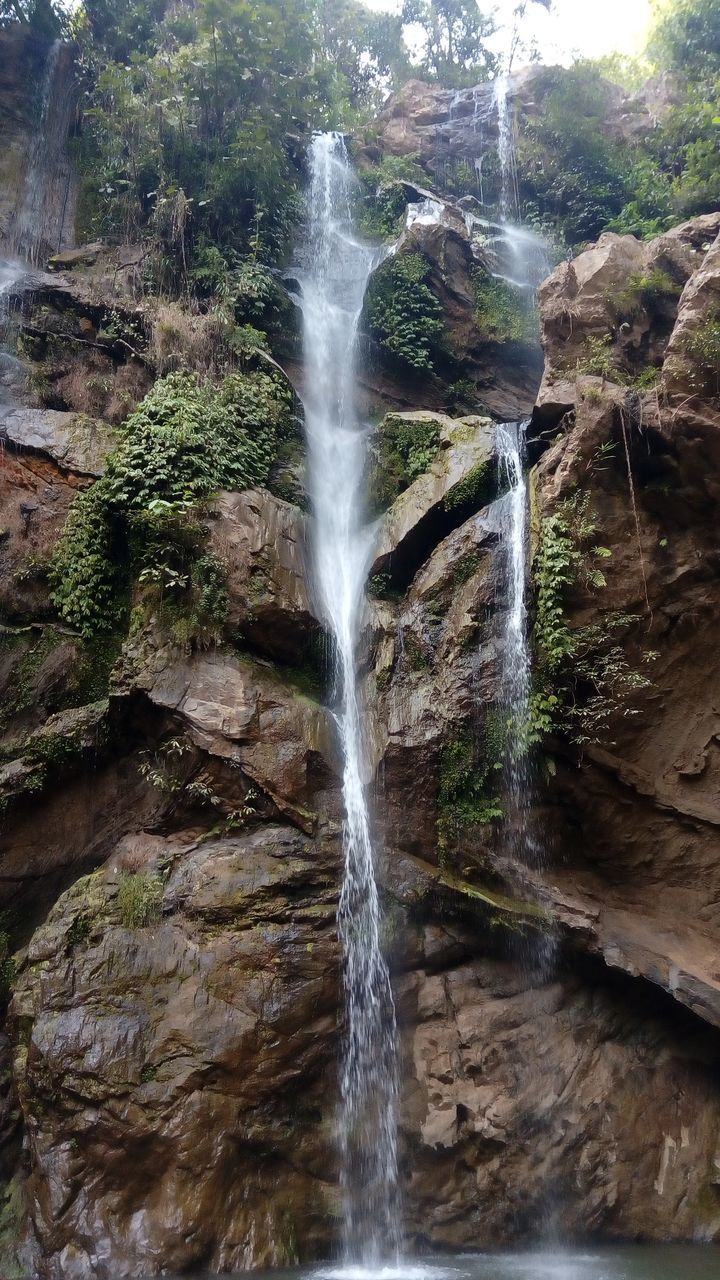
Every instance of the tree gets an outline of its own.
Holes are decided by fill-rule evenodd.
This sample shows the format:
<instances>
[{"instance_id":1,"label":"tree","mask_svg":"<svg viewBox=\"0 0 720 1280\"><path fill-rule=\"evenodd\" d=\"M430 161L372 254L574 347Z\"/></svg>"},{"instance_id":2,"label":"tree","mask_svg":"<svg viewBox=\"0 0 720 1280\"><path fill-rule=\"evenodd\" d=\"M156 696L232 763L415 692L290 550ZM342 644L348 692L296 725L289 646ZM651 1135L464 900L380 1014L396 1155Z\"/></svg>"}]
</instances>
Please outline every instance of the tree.
<instances>
[{"instance_id":1,"label":"tree","mask_svg":"<svg viewBox=\"0 0 720 1280\"><path fill-rule=\"evenodd\" d=\"M53 39L61 35L65 26L65 17L59 5L50 0L0 0L0 27L15 23L20 23L29 27L38 35Z\"/></svg>"},{"instance_id":2,"label":"tree","mask_svg":"<svg viewBox=\"0 0 720 1280\"><path fill-rule=\"evenodd\" d=\"M488 48L486 42L496 29L493 17L482 12L474 0L405 0L402 15L404 24L418 24L422 31L423 47L420 65L424 73L451 87L459 87L488 77L497 65L497 58Z\"/></svg>"},{"instance_id":3,"label":"tree","mask_svg":"<svg viewBox=\"0 0 720 1280\"><path fill-rule=\"evenodd\" d=\"M655 20L648 46L648 54L657 71L670 70L677 86L682 90L682 100L667 111L659 127L649 139L651 152L672 181L671 196L673 209L677 216L688 216L716 209L720 180L719 128L720 108L720 6L716 0L666 0L655 5Z\"/></svg>"},{"instance_id":4,"label":"tree","mask_svg":"<svg viewBox=\"0 0 720 1280\"><path fill-rule=\"evenodd\" d=\"M658 67L672 70L686 80L692 80L699 76L707 84L720 75L720 6L716 0L663 0L662 4L655 1L655 18L648 47L650 57Z\"/></svg>"},{"instance_id":5,"label":"tree","mask_svg":"<svg viewBox=\"0 0 720 1280\"><path fill-rule=\"evenodd\" d=\"M85 21L77 23L87 81L80 157L86 174L83 234L130 237L152 235L164 258L163 281L186 284L198 259L204 263L209 248L220 250L220 260L231 266L235 254L250 253L272 263L281 259L299 209L300 167L295 161L313 127L347 128L378 101L380 82L404 59L401 18L371 13L355 0L194 0L183 5L162 0L86 0Z\"/></svg>"}]
</instances>

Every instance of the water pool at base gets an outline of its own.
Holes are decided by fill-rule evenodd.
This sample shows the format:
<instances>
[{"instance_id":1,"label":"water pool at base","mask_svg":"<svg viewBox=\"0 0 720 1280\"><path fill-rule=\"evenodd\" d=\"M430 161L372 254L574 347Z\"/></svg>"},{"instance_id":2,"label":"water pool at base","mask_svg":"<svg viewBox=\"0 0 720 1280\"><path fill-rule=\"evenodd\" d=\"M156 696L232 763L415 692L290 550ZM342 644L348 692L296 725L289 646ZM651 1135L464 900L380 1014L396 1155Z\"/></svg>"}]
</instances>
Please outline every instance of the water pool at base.
<instances>
[{"instance_id":1,"label":"water pool at base","mask_svg":"<svg viewBox=\"0 0 720 1280\"><path fill-rule=\"evenodd\" d=\"M246 1273L260 1280L720 1280L720 1245L659 1245L655 1246L622 1246L517 1252L464 1253L408 1259L399 1265L371 1267L326 1264ZM205 1276L196 1276L193 1280L206 1280Z\"/></svg>"}]
</instances>

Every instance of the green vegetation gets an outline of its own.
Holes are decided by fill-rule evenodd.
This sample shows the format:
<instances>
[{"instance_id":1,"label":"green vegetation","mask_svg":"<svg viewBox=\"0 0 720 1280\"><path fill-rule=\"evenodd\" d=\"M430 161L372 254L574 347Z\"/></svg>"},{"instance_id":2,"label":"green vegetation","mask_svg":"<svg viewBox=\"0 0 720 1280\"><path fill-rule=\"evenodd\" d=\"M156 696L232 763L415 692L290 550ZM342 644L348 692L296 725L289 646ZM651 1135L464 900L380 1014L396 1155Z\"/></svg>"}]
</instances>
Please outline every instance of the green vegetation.
<instances>
[{"instance_id":1,"label":"green vegetation","mask_svg":"<svg viewBox=\"0 0 720 1280\"><path fill-rule=\"evenodd\" d=\"M455 844L466 829L474 826L487 824L502 818L504 814L492 784L494 775L501 767L501 760L496 751L497 746L491 721L489 721L482 750L469 728L455 733L446 740L441 751L438 782L438 842L441 853Z\"/></svg>"},{"instance_id":2,"label":"green vegetation","mask_svg":"<svg viewBox=\"0 0 720 1280\"><path fill-rule=\"evenodd\" d=\"M535 654L536 686L532 697L527 739L529 744L540 742L547 733L563 732L579 745L602 740L614 714L633 715L632 698L651 683L645 675L632 669L620 640L638 620L636 616L610 611L603 613L602 623L571 629L566 614L567 599L575 589L596 590L606 587L606 578L599 564L611 556L610 550L596 543L597 526L588 493L578 490L541 522L539 544L533 567L536 596L536 617L533 635ZM642 661L651 661L654 655L646 651Z\"/></svg>"},{"instance_id":3,"label":"green vegetation","mask_svg":"<svg viewBox=\"0 0 720 1280\"><path fill-rule=\"evenodd\" d=\"M626 164L620 145L607 135L604 124L611 112L612 89L595 66L581 62L570 69L554 67L540 69L534 82L534 93L542 108L521 133L518 146L518 167L521 181L520 194L524 214L540 220L549 219L557 225L568 243L576 244L595 239L612 218L618 216L631 193L626 174Z\"/></svg>"},{"instance_id":4,"label":"green vegetation","mask_svg":"<svg viewBox=\"0 0 720 1280\"><path fill-rule=\"evenodd\" d=\"M404 650L405 660L409 669L420 674L430 669L432 664L426 646L421 638L411 631L407 630L404 635Z\"/></svg>"},{"instance_id":5,"label":"green vegetation","mask_svg":"<svg viewBox=\"0 0 720 1280\"><path fill-rule=\"evenodd\" d=\"M149 872L138 872L124 875L118 881L117 898L117 906L121 922L125 928L134 929L148 926L159 921L162 914L163 880L158 876Z\"/></svg>"},{"instance_id":6,"label":"green vegetation","mask_svg":"<svg viewBox=\"0 0 720 1280\"><path fill-rule=\"evenodd\" d=\"M656 9L656 20L644 61L633 66L621 60L579 61L570 69L548 68L540 70L532 89L541 109L527 122L519 140L520 197L524 217L554 223L568 244L577 245L596 238L605 229L649 239L686 218L715 209L720 188L720 154L717 122L720 117L720 14L715 0L667 0ZM653 127L627 139L613 135L603 126L616 109L617 83L630 96L652 75L664 77L671 90Z\"/></svg>"},{"instance_id":7,"label":"green vegetation","mask_svg":"<svg viewBox=\"0 0 720 1280\"><path fill-rule=\"evenodd\" d=\"M400 253L388 259L375 273L370 281L365 302L365 313L370 332L385 352L404 369L431 373L443 332L440 304L427 283L431 265L422 255L415 253Z\"/></svg>"},{"instance_id":8,"label":"green vegetation","mask_svg":"<svg viewBox=\"0 0 720 1280\"><path fill-rule=\"evenodd\" d=\"M416 24L423 45L418 66L424 78L438 80L442 85L456 88L475 84L488 77L497 64L497 59L486 43L496 29L492 12L485 12L472 0L404 0L403 17L405 22Z\"/></svg>"},{"instance_id":9,"label":"green vegetation","mask_svg":"<svg viewBox=\"0 0 720 1280\"><path fill-rule=\"evenodd\" d=\"M200 628L211 630L223 621L228 608L219 560L202 554L204 532L194 515L198 501L220 487L239 488L266 483L279 439L288 428L291 396L281 376L256 371L230 374L218 385L191 374L172 374L158 381L133 415L124 424L119 446L109 459L103 478L75 500L51 565L52 599L62 617L88 639L117 628L128 611L128 585L134 576L167 599L185 604L184 613L195 617Z\"/></svg>"},{"instance_id":10,"label":"green vegetation","mask_svg":"<svg viewBox=\"0 0 720 1280\"><path fill-rule=\"evenodd\" d=\"M396 238L402 229L408 200L401 182L405 181L424 187L428 184L428 176L417 162L415 155L401 156L385 155L378 163L363 169L360 175L360 198L357 204L356 216L359 227L367 237L379 239Z\"/></svg>"},{"instance_id":11,"label":"green vegetation","mask_svg":"<svg viewBox=\"0 0 720 1280\"><path fill-rule=\"evenodd\" d=\"M698 390L705 391L715 396L720 395L720 316L709 318L695 330L687 334L684 344L685 353L697 364L700 377L694 380L698 383Z\"/></svg>"},{"instance_id":12,"label":"green vegetation","mask_svg":"<svg viewBox=\"0 0 720 1280\"><path fill-rule=\"evenodd\" d=\"M15 975L15 965L12 953L10 935L5 929L0 929L0 1004L7 1000L11 990Z\"/></svg>"},{"instance_id":13,"label":"green vegetation","mask_svg":"<svg viewBox=\"0 0 720 1280\"><path fill-rule=\"evenodd\" d=\"M454 565L453 576L453 582L455 586L461 586L471 579L478 570L481 563L481 558L478 552L468 552L459 558Z\"/></svg>"},{"instance_id":14,"label":"green vegetation","mask_svg":"<svg viewBox=\"0 0 720 1280\"><path fill-rule=\"evenodd\" d=\"M474 465L460 481L449 490L444 500L444 508L447 512L465 508L476 510L485 504L489 499L492 493L492 470L489 461L480 461Z\"/></svg>"},{"instance_id":15,"label":"green vegetation","mask_svg":"<svg viewBox=\"0 0 720 1280\"><path fill-rule=\"evenodd\" d=\"M64 641L64 637L52 627L44 627L29 638L22 632L6 632L0 635L0 653L11 653L18 652L19 656L12 669L12 678L4 692L0 714L0 726L4 726L33 708L36 698L34 679L45 661Z\"/></svg>"},{"instance_id":16,"label":"green vegetation","mask_svg":"<svg viewBox=\"0 0 720 1280\"><path fill-rule=\"evenodd\" d=\"M622 289L614 293L609 300L620 317L632 317L642 310L661 305L666 301L676 301L682 291L682 286L672 279L666 272L659 268L655 268L646 275L638 274L631 275Z\"/></svg>"},{"instance_id":17,"label":"green vegetation","mask_svg":"<svg viewBox=\"0 0 720 1280\"><path fill-rule=\"evenodd\" d=\"M537 342L537 319L529 308L522 293L504 281L490 276L476 268L473 279L476 302L475 320L480 331L496 342L516 341Z\"/></svg>"},{"instance_id":18,"label":"green vegetation","mask_svg":"<svg viewBox=\"0 0 720 1280\"><path fill-rule=\"evenodd\" d=\"M287 0L280 9L274 0L201 0L177 7L163 0L86 0L73 21L84 79L85 110L76 152L84 176L80 217L84 235L144 239L152 248L154 278L174 287L208 286L209 256L215 248L271 262L281 260L299 213L302 176L295 149L289 141L324 125L345 128L379 101L381 78L405 61L400 17L369 12L353 0L327 6L317 0Z\"/></svg>"},{"instance_id":19,"label":"green vegetation","mask_svg":"<svg viewBox=\"0 0 720 1280\"><path fill-rule=\"evenodd\" d=\"M377 434L370 482L371 504L374 510L381 511L390 506L400 494L432 465L440 449L440 439L437 423L419 418L406 418L393 414L388 414L382 423Z\"/></svg>"},{"instance_id":20,"label":"green vegetation","mask_svg":"<svg viewBox=\"0 0 720 1280\"><path fill-rule=\"evenodd\" d=\"M67 21L65 6L52 0L0 0L0 27L13 23L19 23L29 28L34 35L44 40L52 40L66 33Z\"/></svg>"},{"instance_id":21,"label":"green vegetation","mask_svg":"<svg viewBox=\"0 0 720 1280\"><path fill-rule=\"evenodd\" d=\"M65 938L66 950L66 954L71 954L75 947L83 944L88 941L92 928L92 922L89 916L82 912L74 917L66 932Z\"/></svg>"},{"instance_id":22,"label":"green vegetation","mask_svg":"<svg viewBox=\"0 0 720 1280\"><path fill-rule=\"evenodd\" d=\"M625 378L624 371L620 369L616 363L615 353L613 347L613 339L611 334L605 334L601 336L589 335L584 341L582 354L577 359L575 369L578 374L601 377L616 382L623 382Z\"/></svg>"}]
</instances>

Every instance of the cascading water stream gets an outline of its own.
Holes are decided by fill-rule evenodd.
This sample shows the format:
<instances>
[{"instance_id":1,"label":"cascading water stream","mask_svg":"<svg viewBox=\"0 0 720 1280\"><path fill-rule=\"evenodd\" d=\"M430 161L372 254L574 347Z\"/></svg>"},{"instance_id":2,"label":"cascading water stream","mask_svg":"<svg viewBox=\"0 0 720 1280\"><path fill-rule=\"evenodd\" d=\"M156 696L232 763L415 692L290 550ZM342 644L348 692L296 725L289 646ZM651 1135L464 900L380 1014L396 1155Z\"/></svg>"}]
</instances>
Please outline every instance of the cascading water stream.
<instances>
[{"instance_id":1,"label":"cascading water stream","mask_svg":"<svg viewBox=\"0 0 720 1280\"><path fill-rule=\"evenodd\" d=\"M542 843L538 841L532 815L534 784L532 752L528 738L531 690L531 660L528 633L527 590L529 539L528 487L524 467L525 423L504 423L495 428L499 484L508 490L495 504L494 515L499 536L505 606L501 647L502 656L498 700L501 719L506 728L506 742L502 777L504 820L500 840L507 877L516 882L522 896L528 893L528 877L542 868L544 860ZM522 947L522 963L532 981L542 981L550 973L554 952L554 938L550 930L546 928L530 934Z\"/></svg>"},{"instance_id":2,"label":"cascading water stream","mask_svg":"<svg viewBox=\"0 0 720 1280\"><path fill-rule=\"evenodd\" d=\"M71 172L66 153L66 143L74 106L74 94L70 80L71 70L67 45L58 39L49 47L39 90L37 123L32 136L27 158L22 198L9 221L6 238L14 255L36 267L48 253L57 251L61 247L66 221L71 224L68 212L71 182Z\"/></svg>"},{"instance_id":3,"label":"cascading water stream","mask_svg":"<svg viewBox=\"0 0 720 1280\"><path fill-rule=\"evenodd\" d=\"M314 517L313 572L320 614L332 639L338 708L337 720L343 756L344 871L339 910L345 997L345 1032L341 1082L342 1113L340 1134L344 1201L344 1257L347 1262L377 1263L382 1258L397 1259L399 1247L396 1132L398 1077L395 1015L389 974L380 945L380 914L365 788L366 768L361 705L356 672L356 655L364 598L364 585L372 547L372 530L362 522L367 435L358 422L354 404L354 362L357 328L368 278L380 254L353 238L350 208L353 178L341 134L316 134L310 152L309 229L299 277L302 296L309 487Z\"/></svg>"},{"instance_id":4,"label":"cascading water stream","mask_svg":"<svg viewBox=\"0 0 720 1280\"><path fill-rule=\"evenodd\" d=\"M496 427L499 484L508 490L496 505L496 515L503 566L503 581L506 603L502 641L502 662L499 692L499 704L503 720L507 727L507 742L503 782L504 802L509 833L506 837L507 852L513 861L525 861L524 843L527 838L526 813L530 791L528 756L524 740L524 727L528 722L531 666L527 635L526 579L528 530L527 485L523 466L524 424L506 423Z\"/></svg>"},{"instance_id":5,"label":"cascading water stream","mask_svg":"<svg viewBox=\"0 0 720 1280\"><path fill-rule=\"evenodd\" d=\"M508 75L502 74L495 79L493 87L498 130L498 150L501 174L500 213L503 222L511 221L517 217L519 205L518 175L513 120L509 100L510 79Z\"/></svg>"}]
</instances>

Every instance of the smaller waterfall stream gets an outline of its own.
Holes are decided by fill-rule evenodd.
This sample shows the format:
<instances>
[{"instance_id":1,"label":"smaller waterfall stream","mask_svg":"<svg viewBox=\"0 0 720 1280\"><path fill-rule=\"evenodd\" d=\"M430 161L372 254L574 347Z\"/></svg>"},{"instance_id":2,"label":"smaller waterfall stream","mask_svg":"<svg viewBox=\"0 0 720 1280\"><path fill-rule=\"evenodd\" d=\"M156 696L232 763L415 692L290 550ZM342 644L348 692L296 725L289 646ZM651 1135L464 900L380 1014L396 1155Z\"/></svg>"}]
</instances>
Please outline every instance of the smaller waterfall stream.
<instances>
[{"instance_id":1,"label":"smaller waterfall stream","mask_svg":"<svg viewBox=\"0 0 720 1280\"><path fill-rule=\"evenodd\" d=\"M511 727L507 778L509 798L516 809L521 805L528 789L526 773L527 752L522 749L523 727L527 721L530 693L530 656L528 647L526 589L528 529L528 495L523 463L524 441L524 424L506 423L496 427L496 442L500 484L509 490L498 504L500 541L504 560L505 587L507 595L506 620L503 639L503 660L500 691L500 703Z\"/></svg>"},{"instance_id":2,"label":"smaller waterfall stream","mask_svg":"<svg viewBox=\"0 0 720 1280\"><path fill-rule=\"evenodd\" d=\"M342 134L316 134L310 150L309 234L299 277L302 293L309 483L314 519L313 569L320 613L332 638L338 703L337 720L343 756L344 846L345 863L339 910L345 996L345 1038L341 1077L341 1164L344 1198L344 1261L369 1265L398 1257L396 1115L398 1080L395 1016L389 975L380 944L380 913L365 787L366 773L362 709L356 675L356 655L372 532L363 522L363 491L367 440L355 413L354 359L357 327L369 274L378 260L378 252L354 238L351 215L352 174Z\"/></svg>"},{"instance_id":3,"label":"smaller waterfall stream","mask_svg":"<svg viewBox=\"0 0 720 1280\"><path fill-rule=\"evenodd\" d=\"M539 839L533 815L535 783L532 749L529 740L532 681L532 669L528 627L527 590L529 553L529 518L528 485L524 467L525 423L504 423L496 428L499 482L508 491L496 502L494 513L499 536L504 603L498 706L505 732L502 803L505 815L500 835L500 852L507 878L516 885L521 896L534 895L528 880L545 864L543 841ZM556 941L547 927L528 936L521 946L521 962L531 981L543 981L551 971Z\"/></svg>"}]
</instances>

